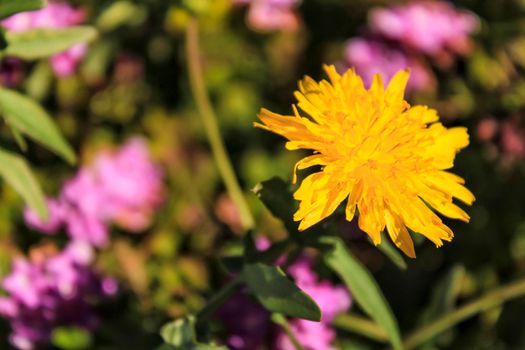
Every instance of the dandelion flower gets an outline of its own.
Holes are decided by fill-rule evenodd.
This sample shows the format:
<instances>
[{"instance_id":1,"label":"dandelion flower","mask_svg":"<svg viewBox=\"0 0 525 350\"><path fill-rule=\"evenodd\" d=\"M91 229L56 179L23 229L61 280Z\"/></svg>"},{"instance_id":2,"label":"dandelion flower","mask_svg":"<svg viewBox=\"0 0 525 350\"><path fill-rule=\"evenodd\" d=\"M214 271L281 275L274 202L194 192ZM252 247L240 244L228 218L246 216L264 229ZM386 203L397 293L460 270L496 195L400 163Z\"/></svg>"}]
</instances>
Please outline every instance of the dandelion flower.
<instances>
[{"instance_id":1,"label":"dandelion flower","mask_svg":"<svg viewBox=\"0 0 525 350\"><path fill-rule=\"evenodd\" d=\"M437 214L468 222L470 217L453 202L454 197L469 205L475 200L474 196L464 185L463 179L446 170L452 168L456 153L469 144L469 138L466 128L456 127L448 129L438 122L439 118L436 111L425 106L410 106L403 97L409 74L409 70L401 70L392 78L385 90L381 76L376 74L369 89L365 88L361 79L352 69L340 76L334 66L324 66L330 81L324 80L318 83L308 76L299 82L299 90L295 94L301 114L294 104L292 116L283 116L262 108L258 116L262 123L254 123L259 127L288 138L286 145L287 150L308 149L314 152L295 164L293 180L296 183L296 171L318 165L321 170L306 177L293 197L301 203L294 217L294 221L300 221L299 230L304 230L326 218L346 199L345 216L351 222L358 211L358 226L368 234L376 245L381 242L381 233L385 228L394 243L408 256L415 257L414 247L408 229L425 236L439 247L453 238L453 232L445 225Z\"/></svg>"}]
</instances>

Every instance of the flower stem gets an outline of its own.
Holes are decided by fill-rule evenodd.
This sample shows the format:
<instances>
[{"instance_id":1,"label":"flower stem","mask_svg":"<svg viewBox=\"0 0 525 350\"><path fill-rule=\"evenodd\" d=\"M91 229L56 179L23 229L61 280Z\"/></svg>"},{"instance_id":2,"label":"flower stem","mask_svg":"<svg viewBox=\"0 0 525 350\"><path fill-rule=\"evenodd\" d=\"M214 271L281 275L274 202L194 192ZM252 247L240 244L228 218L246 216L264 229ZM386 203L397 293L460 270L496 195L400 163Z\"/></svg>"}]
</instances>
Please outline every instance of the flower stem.
<instances>
[{"instance_id":1,"label":"flower stem","mask_svg":"<svg viewBox=\"0 0 525 350\"><path fill-rule=\"evenodd\" d=\"M343 330L355 333L362 335L379 342L388 342L389 340L388 336L382 327L370 320L364 317L353 314L341 314L333 322L334 326Z\"/></svg>"},{"instance_id":2,"label":"flower stem","mask_svg":"<svg viewBox=\"0 0 525 350\"><path fill-rule=\"evenodd\" d=\"M214 295L211 298L208 302L197 314L197 318L198 322L202 322L202 321L207 319L226 301L241 287L243 282L241 277L237 276L218 292Z\"/></svg>"},{"instance_id":3,"label":"flower stem","mask_svg":"<svg viewBox=\"0 0 525 350\"><path fill-rule=\"evenodd\" d=\"M521 279L489 292L485 295L476 300L469 303L453 311L446 314L427 325L422 327L404 339L404 346L405 350L413 349L460 322L476 314L500 305L509 300L525 295L525 279Z\"/></svg>"},{"instance_id":4,"label":"flower stem","mask_svg":"<svg viewBox=\"0 0 525 350\"><path fill-rule=\"evenodd\" d=\"M297 338L293 332L287 320L282 314L275 313L273 314L272 315L272 321L281 327L285 333L296 350L305 350L305 349L299 342Z\"/></svg>"},{"instance_id":5,"label":"flower stem","mask_svg":"<svg viewBox=\"0 0 525 350\"><path fill-rule=\"evenodd\" d=\"M190 19L186 29L186 58L189 70L189 77L191 90L195 100L198 112L201 117L210 146L220 174L231 198L237 207L239 211L241 221L245 230L251 229L254 225L254 221L241 188L238 182L230 160L228 156L220 133L216 115L212 107L204 82L199 45L199 27L197 19L194 17Z\"/></svg>"}]
</instances>

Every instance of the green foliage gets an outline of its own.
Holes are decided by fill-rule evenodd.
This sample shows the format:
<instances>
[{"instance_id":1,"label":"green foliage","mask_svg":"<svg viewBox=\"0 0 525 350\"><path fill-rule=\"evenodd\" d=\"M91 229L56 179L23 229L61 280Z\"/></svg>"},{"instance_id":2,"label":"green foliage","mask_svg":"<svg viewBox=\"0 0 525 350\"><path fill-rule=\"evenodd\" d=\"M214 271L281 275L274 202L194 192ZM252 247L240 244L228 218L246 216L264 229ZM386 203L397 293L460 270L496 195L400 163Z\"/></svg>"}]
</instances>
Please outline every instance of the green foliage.
<instances>
[{"instance_id":1,"label":"green foliage","mask_svg":"<svg viewBox=\"0 0 525 350\"><path fill-rule=\"evenodd\" d=\"M325 263L338 274L348 287L354 299L361 308L373 319L384 328L389 337L394 349L402 349L402 344L397 322L385 298L370 272L348 251L341 239L333 237L324 237L321 241L333 245L333 249L324 253Z\"/></svg>"},{"instance_id":2,"label":"green foliage","mask_svg":"<svg viewBox=\"0 0 525 350\"><path fill-rule=\"evenodd\" d=\"M279 267L271 266L259 263L247 264L244 268L242 274L243 278L250 290L264 307L271 312L281 313L288 316L301 318L314 321L320 321L321 317L321 312L315 301L297 287L286 275Z\"/></svg>"},{"instance_id":3,"label":"green foliage","mask_svg":"<svg viewBox=\"0 0 525 350\"><path fill-rule=\"evenodd\" d=\"M7 151L0 149L0 176L22 196L29 206L30 206L42 217L47 217L47 208L43 194L34 176L26 162L22 157Z\"/></svg>"},{"instance_id":4,"label":"green foliage","mask_svg":"<svg viewBox=\"0 0 525 350\"><path fill-rule=\"evenodd\" d=\"M7 47L1 52L2 56L12 56L27 60L33 60L50 56L63 51L78 43L82 43L91 41L96 37L97 33L94 28L87 26L78 26L65 29L35 29L22 32L6 32Z\"/></svg>"},{"instance_id":5,"label":"green foliage","mask_svg":"<svg viewBox=\"0 0 525 350\"><path fill-rule=\"evenodd\" d=\"M163 326L161 330L161 335L167 346L163 346L167 349L171 348L181 350L227 350L227 348L210 344L201 344L196 341L195 332L195 318L191 316L186 318L173 321Z\"/></svg>"},{"instance_id":6,"label":"green foliage","mask_svg":"<svg viewBox=\"0 0 525 350\"><path fill-rule=\"evenodd\" d=\"M72 327L61 327L53 330L52 339L52 344L58 348L64 350L80 350L89 349L92 345L92 339L89 331L80 328Z\"/></svg>"},{"instance_id":7,"label":"green foliage","mask_svg":"<svg viewBox=\"0 0 525 350\"><path fill-rule=\"evenodd\" d=\"M141 6L128 1L118 1L111 3L98 18L96 24L97 28L104 32L108 32L117 29L117 28L127 24L136 24L144 21L146 14L145 9Z\"/></svg>"},{"instance_id":8,"label":"green foliage","mask_svg":"<svg viewBox=\"0 0 525 350\"><path fill-rule=\"evenodd\" d=\"M74 163L76 158L73 150L65 140L47 112L38 104L31 99L13 90L0 88L0 113L7 123L18 132L26 135L50 149L62 157L70 163Z\"/></svg>"},{"instance_id":9,"label":"green foliage","mask_svg":"<svg viewBox=\"0 0 525 350\"><path fill-rule=\"evenodd\" d=\"M2 19L17 13L20 12L35 10L39 9L43 7L47 4L47 0L0 0L0 19Z\"/></svg>"},{"instance_id":10,"label":"green foliage","mask_svg":"<svg viewBox=\"0 0 525 350\"><path fill-rule=\"evenodd\" d=\"M408 93L407 100L411 105L421 103L438 110L446 126L467 126L472 144L459 155L454 171L461 175L478 199L467 211L472 217L470 224L450 223L456 238L438 250L421 236L415 237L419 257L408 263L387 238L376 248L344 219L343 208L305 232L299 232L293 218L297 205L290 182L275 177L256 186L250 202L257 224L248 236L236 228L235 206L219 208L216 200L225 192L189 90L183 33L192 14L199 14L203 72L226 148L244 188L275 175L288 179L301 152L286 152L276 137L251 128L258 109L263 106L284 114L289 113L297 80L306 74L318 79L323 64L342 61L346 41L361 33L360 27L373 7L390 5L387 1L360 0L356 3L343 0L302 1L295 13L302 19L298 30L261 33L249 29L246 19L247 8L231 7L231 0L124 1L71 1L87 8L89 20L102 35L89 26L60 30L34 30L27 33L0 33L0 55L39 61L23 64L24 81L11 90L0 86L0 112L6 124L1 136L0 174L41 216L45 214L44 199L28 164L38 164L38 176L47 188L57 190L77 170L44 152L31 152L25 141L33 140L72 163L76 156L54 123L58 120L63 131L88 161L97 150L110 143L118 144L131 135L147 135L156 159L166 173L166 202L145 235L128 236L119 228L112 231L112 238L126 240L130 248L120 252L118 241L101 251L96 264L102 272L122 277L122 295L130 304L111 303L101 319L106 324L88 341L80 329L56 329L52 346L62 349L152 349L159 345L158 330L163 319L179 319L163 330L168 343L157 349L225 349L196 341L221 340L228 333L213 315L219 306L248 284L250 292L269 310L319 317L317 306L277 267L266 266L289 252L287 264L299 253L325 254L325 264L315 265L321 278L331 279L333 270L349 287L356 307L335 319L333 326L340 330L334 347L345 349L376 349L389 340L399 348L399 328L407 331L403 343L415 347L522 349L525 337L520 334L525 307L521 300L503 308L504 297L486 299L481 306L470 301L525 273L523 157L520 141L524 133L525 70L524 0L480 1L460 0L453 3L479 15L483 29L474 39L474 50L445 63L441 57L416 57L436 77L436 91ZM5 274L17 241L23 252L44 240L63 245L64 235L42 237L30 232L22 223L17 192L0 190L0 256ZM76 75L56 79L46 58L77 43L94 40ZM0 18L44 6L42 0L0 0ZM257 252L252 237L257 235L267 235L274 243L267 252ZM497 122L492 135L481 137L480 121L487 118ZM272 319L282 326L294 321L275 312ZM7 327L1 328L0 348L7 348ZM229 279L239 282L215 299ZM22 156L6 151L17 145L25 152ZM453 332L458 323L481 313L461 326L461 332ZM216 261L227 253L221 260L226 269L217 268ZM281 292L283 284L296 301ZM42 108L23 94L42 102ZM396 322L385 298L396 312ZM189 314L200 315L195 319L182 317Z\"/></svg>"},{"instance_id":11,"label":"green foliage","mask_svg":"<svg viewBox=\"0 0 525 350\"><path fill-rule=\"evenodd\" d=\"M274 216L282 220L286 228L290 234L297 232L297 225L293 220L293 212L296 204L290 192L289 187L281 178L274 177L268 180L263 181L256 185L253 191L257 196Z\"/></svg>"}]
</instances>

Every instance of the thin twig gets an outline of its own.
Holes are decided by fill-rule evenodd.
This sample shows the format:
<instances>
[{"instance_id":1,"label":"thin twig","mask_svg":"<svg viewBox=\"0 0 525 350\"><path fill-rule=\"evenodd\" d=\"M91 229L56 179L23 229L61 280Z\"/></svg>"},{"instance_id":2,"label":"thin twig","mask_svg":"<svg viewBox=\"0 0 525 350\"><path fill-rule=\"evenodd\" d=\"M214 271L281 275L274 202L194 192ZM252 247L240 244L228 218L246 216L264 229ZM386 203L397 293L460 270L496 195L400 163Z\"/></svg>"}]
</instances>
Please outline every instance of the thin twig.
<instances>
[{"instance_id":1,"label":"thin twig","mask_svg":"<svg viewBox=\"0 0 525 350\"><path fill-rule=\"evenodd\" d=\"M254 221L241 188L238 182L230 160L228 156L220 133L216 115L213 109L205 86L199 46L199 31L198 20L195 18L191 18L186 29L186 58L188 66L190 85L196 104L200 116L215 160L220 174L224 182L229 194L239 211L241 221L245 230L253 229Z\"/></svg>"},{"instance_id":2,"label":"thin twig","mask_svg":"<svg viewBox=\"0 0 525 350\"><path fill-rule=\"evenodd\" d=\"M424 326L405 338L404 347L406 350L410 350L422 344L460 322L479 313L500 305L509 300L525 295L525 279L521 279L502 287L498 288L475 300L457 309L446 314L429 324Z\"/></svg>"}]
</instances>

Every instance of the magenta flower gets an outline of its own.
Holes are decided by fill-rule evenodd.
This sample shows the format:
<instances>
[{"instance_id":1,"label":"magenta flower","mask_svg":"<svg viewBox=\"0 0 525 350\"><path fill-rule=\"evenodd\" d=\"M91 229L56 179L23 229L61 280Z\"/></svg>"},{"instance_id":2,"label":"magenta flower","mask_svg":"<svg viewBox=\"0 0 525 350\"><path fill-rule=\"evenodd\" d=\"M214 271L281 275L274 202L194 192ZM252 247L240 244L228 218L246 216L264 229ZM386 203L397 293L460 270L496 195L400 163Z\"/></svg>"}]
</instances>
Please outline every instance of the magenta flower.
<instances>
[{"instance_id":1,"label":"magenta flower","mask_svg":"<svg viewBox=\"0 0 525 350\"><path fill-rule=\"evenodd\" d=\"M336 349L332 344L336 336L335 332L328 324L320 322L315 322L299 319L290 323L290 328L302 346L307 350L334 350ZM275 350L295 350L296 348L292 343L289 338L284 332L280 331L277 336L275 343Z\"/></svg>"},{"instance_id":2,"label":"magenta flower","mask_svg":"<svg viewBox=\"0 0 525 350\"><path fill-rule=\"evenodd\" d=\"M443 1L421 1L391 7L376 9L370 13L370 26L373 32L388 39L395 40L412 49L431 56L447 51L451 51L458 54L466 54L470 46L470 35L478 29L479 22L476 16L469 12L456 9L451 3Z\"/></svg>"},{"instance_id":3,"label":"magenta flower","mask_svg":"<svg viewBox=\"0 0 525 350\"><path fill-rule=\"evenodd\" d=\"M311 263L306 259L301 259L288 268L288 272L294 279L299 288L312 297L320 307L323 317L321 322L315 322L299 319L291 319L290 326L300 344L308 350L327 350L334 349L332 344L336 336L335 331L331 328L330 324L338 314L346 311L351 305L351 298L345 287L337 286L328 281L319 280L318 275L312 270ZM285 333L280 331L277 336L275 346L277 350L293 350L295 348Z\"/></svg>"},{"instance_id":4,"label":"magenta flower","mask_svg":"<svg viewBox=\"0 0 525 350\"><path fill-rule=\"evenodd\" d=\"M11 272L2 280L1 285L8 295L0 298L0 316L7 318L11 325L10 341L16 349L27 350L38 349L49 342L53 329L62 326L76 326L91 330L97 326L97 320L93 308L94 302L115 294L117 290L116 281L110 278L100 276L92 270L91 265L94 258L94 253L89 245L80 241L76 241L69 244L62 252L34 251L31 260L24 257L16 258L12 266Z\"/></svg>"},{"instance_id":5,"label":"magenta flower","mask_svg":"<svg viewBox=\"0 0 525 350\"><path fill-rule=\"evenodd\" d=\"M352 301L350 295L345 287L332 284L328 281L320 279L313 269L310 259L306 257L301 257L294 263L288 267L287 272L295 281L296 285L311 297L318 305L322 314L322 319L319 323L300 319L290 319L289 326L303 347L308 350L329 350L334 349L332 344L336 337L336 333L330 324L338 314L346 311L351 305ZM235 350L255 350L264 348L265 338L275 333L275 337L272 341L273 345L272 349L281 350L291 350L295 349L288 336L279 328L272 332L269 327L270 319L269 313L253 300L248 297L245 292L239 292L222 306L218 314L224 327L228 334L227 339L228 346ZM258 250L263 251L269 248L271 243L265 236L258 236L255 242ZM285 262L286 256L280 256L275 264L280 265Z\"/></svg>"},{"instance_id":6,"label":"magenta flower","mask_svg":"<svg viewBox=\"0 0 525 350\"><path fill-rule=\"evenodd\" d=\"M409 68L411 72L410 78L407 85L407 90L432 90L435 86L435 78L433 74L423 61L413 56L408 55L405 51L383 42L376 39L355 38L347 41L345 52L345 63L347 66L354 67L357 73L362 77L366 85L370 86L374 74L379 73L383 77L388 80L401 69Z\"/></svg>"},{"instance_id":7,"label":"magenta flower","mask_svg":"<svg viewBox=\"0 0 525 350\"><path fill-rule=\"evenodd\" d=\"M7 57L2 59L0 63L0 85L7 87L16 87L23 81L24 77L23 61L17 58L13 57Z\"/></svg>"},{"instance_id":8,"label":"magenta flower","mask_svg":"<svg viewBox=\"0 0 525 350\"><path fill-rule=\"evenodd\" d=\"M77 9L73 7L66 2L53 1L46 7L39 10L19 13L9 17L0 23L11 32L23 32L31 29L44 28L58 29L65 28L83 23L86 18L86 12L82 9ZM63 52L51 57L51 64L56 75L62 77L70 75L74 72L78 64L86 54L87 48L86 44L78 44Z\"/></svg>"},{"instance_id":9,"label":"magenta flower","mask_svg":"<svg viewBox=\"0 0 525 350\"><path fill-rule=\"evenodd\" d=\"M129 140L116 154L105 153L98 156L93 165L93 169L100 191L104 193L106 203L105 209L108 216L122 227L130 231L141 231L149 226L154 209L163 201L163 175L161 170L153 163L144 140L136 138Z\"/></svg>"},{"instance_id":10,"label":"magenta flower","mask_svg":"<svg viewBox=\"0 0 525 350\"><path fill-rule=\"evenodd\" d=\"M302 0L233 0L234 4L241 5L250 5L246 19L249 27L257 31L266 32L280 30L289 31L297 29L299 26L300 21L296 11L296 9Z\"/></svg>"},{"instance_id":11,"label":"magenta flower","mask_svg":"<svg viewBox=\"0 0 525 350\"><path fill-rule=\"evenodd\" d=\"M64 216L63 209L61 204L62 203L55 199L47 199L48 219L44 221L41 220L37 213L28 207L24 211L24 218L27 225L44 233L49 234L53 234L57 232L62 224Z\"/></svg>"},{"instance_id":12,"label":"magenta flower","mask_svg":"<svg viewBox=\"0 0 525 350\"><path fill-rule=\"evenodd\" d=\"M58 198L48 201L50 217L43 222L31 209L27 208L25 214L26 223L31 227L48 234L55 233L60 227L64 227L72 239L86 241L97 247L106 246L109 236L109 224L112 222L129 231L140 231L146 229L150 224L154 211L163 200L163 173L153 162L148 152L146 143L141 139L135 138L130 140L116 152L102 152L97 156L92 164L81 169L76 176L65 183Z\"/></svg>"},{"instance_id":13,"label":"magenta flower","mask_svg":"<svg viewBox=\"0 0 525 350\"><path fill-rule=\"evenodd\" d=\"M269 333L270 327L270 314L254 300L250 299L245 292L238 292L221 307L218 312L219 317L228 334L226 339L226 343L231 350L255 350L260 349Z\"/></svg>"},{"instance_id":14,"label":"magenta flower","mask_svg":"<svg viewBox=\"0 0 525 350\"><path fill-rule=\"evenodd\" d=\"M525 155L525 131L521 128L519 126L516 120L510 119L512 120L505 121L500 124L501 141L500 141L503 154L510 159L522 159Z\"/></svg>"}]
</instances>

